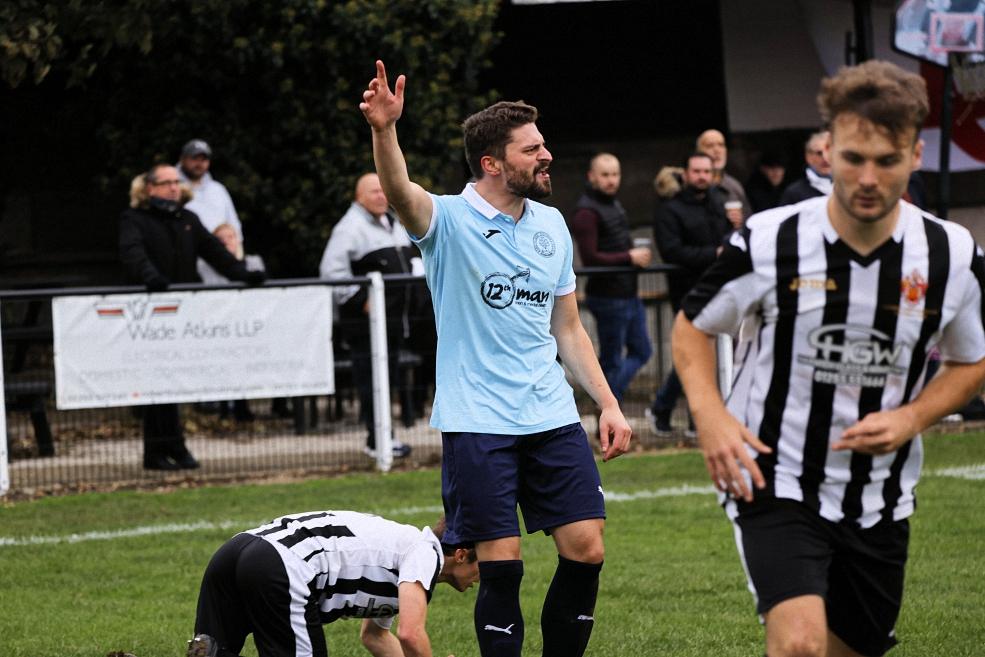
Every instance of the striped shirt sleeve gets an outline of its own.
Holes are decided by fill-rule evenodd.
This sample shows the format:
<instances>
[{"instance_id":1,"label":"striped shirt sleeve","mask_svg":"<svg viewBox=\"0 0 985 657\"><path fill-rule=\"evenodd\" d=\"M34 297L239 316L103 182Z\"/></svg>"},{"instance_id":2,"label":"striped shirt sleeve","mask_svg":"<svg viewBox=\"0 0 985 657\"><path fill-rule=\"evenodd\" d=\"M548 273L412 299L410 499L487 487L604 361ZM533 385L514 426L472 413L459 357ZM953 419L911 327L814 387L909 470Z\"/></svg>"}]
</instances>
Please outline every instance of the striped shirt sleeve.
<instances>
[{"instance_id":1,"label":"striped shirt sleeve","mask_svg":"<svg viewBox=\"0 0 985 657\"><path fill-rule=\"evenodd\" d=\"M751 310L758 300L754 292L754 277L752 260L749 249L750 233L747 228L732 234L720 255L682 301L682 310L687 318L700 330L710 334L726 333L734 335L743 319Z\"/></svg>"}]
</instances>

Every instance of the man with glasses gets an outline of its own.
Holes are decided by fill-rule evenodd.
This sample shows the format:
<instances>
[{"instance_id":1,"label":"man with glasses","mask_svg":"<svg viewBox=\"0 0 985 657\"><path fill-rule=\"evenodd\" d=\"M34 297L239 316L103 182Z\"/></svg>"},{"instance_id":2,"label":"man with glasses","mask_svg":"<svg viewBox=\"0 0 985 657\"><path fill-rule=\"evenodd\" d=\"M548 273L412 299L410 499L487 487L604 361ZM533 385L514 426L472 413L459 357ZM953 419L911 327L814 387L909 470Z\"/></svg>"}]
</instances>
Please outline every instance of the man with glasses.
<instances>
[{"instance_id":1,"label":"man with glasses","mask_svg":"<svg viewBox=\"0 0 985 657\"><path fill-rule=\"evenodd\" d=\"M129 283L143 285L150 291L163 291L171 284L201 282L196 267L196 258L201 257L228 279L247 282L252 285L262 283L266 276L263 271L250 271L226 249L224 245L204 227L196 215L184 207L183 189L176 167L159 163L135 180L131 192L131 207L123 212L120 219L119 234L120 257ZM144 408L144 465L145 469L170 470L199 467L199 463L185 447L177 404L159 404Z\"/></svg>"}]
</instances>

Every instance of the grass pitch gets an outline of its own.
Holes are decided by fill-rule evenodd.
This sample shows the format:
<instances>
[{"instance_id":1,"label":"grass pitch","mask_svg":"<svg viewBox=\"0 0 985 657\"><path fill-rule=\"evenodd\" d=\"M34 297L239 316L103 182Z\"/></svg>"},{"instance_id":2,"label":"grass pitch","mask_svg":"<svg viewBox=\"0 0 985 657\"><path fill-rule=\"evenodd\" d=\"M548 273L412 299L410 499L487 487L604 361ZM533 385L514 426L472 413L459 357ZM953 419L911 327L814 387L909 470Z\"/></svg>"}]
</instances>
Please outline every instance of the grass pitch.
<instances>
[{"instance_id":1,"label":"grass pitch","mask_svg":"<svg viewBox=\"0 0 985 657\"><path fill-rule=\"evenodd\" d=\"M200 575L214 550L232 534L284 513L335 508L372 511L411 525L431 524L440 506L438 471L420 471L384 475L357 475L298 483L188 489L165 493L121 492L82 495L11 504L0 508L0 655L7 657L100 657L112 651L128 651L139 657L183 657L185 641L191 637ZM589 654L697 657L761 655L762 636L733 543L731 528L710 491L699 453L631 455L600 466L608 495L607 553ZM985 435L929 436L924 477L918 489L919 510L912 519L912 539L904 605L897 632L901 642L891 657L981 657L985 652ZM440 585L430 606L428 626L435 655L478 656L471 618L475 589L462 594ZM522 603L526 621L525 654L540 655L539 612L556 560L551 539L537 535L524 537L525 574ZM358 643L358 622L344 621L325 627L331 655L368 655ZM250 640L243 655L256 655Z\"/></svg>"}]
</instances>

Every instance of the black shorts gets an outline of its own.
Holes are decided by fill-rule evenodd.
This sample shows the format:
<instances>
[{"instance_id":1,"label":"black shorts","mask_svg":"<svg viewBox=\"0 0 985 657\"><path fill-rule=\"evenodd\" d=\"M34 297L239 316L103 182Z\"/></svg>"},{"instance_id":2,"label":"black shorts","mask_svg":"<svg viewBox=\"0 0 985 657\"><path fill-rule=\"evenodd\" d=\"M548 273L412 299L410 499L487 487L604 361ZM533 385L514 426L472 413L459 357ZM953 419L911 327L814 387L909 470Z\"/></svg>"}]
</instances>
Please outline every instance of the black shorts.
<instances>
[{"instance_id":1,"label":"black shorts","mask_svg":"<svg viewBox=\"0 0 985 657\"><path fill-rule=\"evenodd\" d=\"M288 575L276 548L260 537L242 533L230 539L215 553L206 569L201 587L196 615L195 632L211 635L220 646L219 657L240 654L249 633L253 635L259 657L328 657L327 647L320 619L317 598L299 600L297 592L292 592Z\"/></svg>"},{"instance_id":2,"label":"black shorts","mask_svg":"<svg viewBox=\"0 0 985 657\"><path fill-rule=\"evenodd\" d=\"M785 499L765 498L749 504L740 503L729 509L731 518L737 508L738 516L734 520L736 540L757 604L757 612L763 614L782 601L804 595L818 595L824 599L829 630L857 652L867 656L878 657L897 644L894 629L901 605L909 534L908 520L883 521L868 529L827 520L799 502Z\"/></svg>"}]
</instances>

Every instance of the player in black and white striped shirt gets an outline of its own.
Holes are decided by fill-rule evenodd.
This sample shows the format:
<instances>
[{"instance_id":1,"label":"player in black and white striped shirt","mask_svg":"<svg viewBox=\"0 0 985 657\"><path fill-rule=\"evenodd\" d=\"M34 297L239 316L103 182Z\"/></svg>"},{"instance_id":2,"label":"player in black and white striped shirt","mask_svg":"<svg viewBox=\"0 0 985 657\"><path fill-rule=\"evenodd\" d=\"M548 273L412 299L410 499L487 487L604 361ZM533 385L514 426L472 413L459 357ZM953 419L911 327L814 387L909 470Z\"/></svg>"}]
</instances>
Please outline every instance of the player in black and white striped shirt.
<instances>
[{"instance_id":1,"label":"player in black and white striped shirt","mask_svg":"<svg viewBox=\"0 0 985 657\"><path fill-rule=\"evenodd\" d=\"M327 657L327 646L321 626L341 618L362 618L361 636L364 646L376 657L432 655L425 627L426 611L436 583L445 582L462 592L478 580L478 563L472 546L443 545L444 519L433 529L422 529L354 511L323 511L287 515L233 537L216 552L206 569L200 593L195 626L196 637L189 643L188 657L236 657L252 632L259 657ZM389 631L396 613L402 613L397 636Z\"/></svg>"},{"instance_id":2,"label":"player in black and white striped shirt","mask_svg":"<svg viewBox=\"0 0 985 657\"><path fill-rule=\"evenodd\" d=\"M843 70L823 82L818 104L832 131L828 160L833 164L833 195L761 213L731 238L722 255L685 300L673 332L674 359L692 409L709 473L723 494L759 613L765 617L768 657L881 655L896 643L894 627L901 603L910 516L922 459L920 431L969 400L985 380L982 253L964 228L941 221L900 200L911 172L919 167L922 144L916 136L929 108L923 79L884 62L870 62ZM738 334L736 377L726 407L717 391L711 334ZM937 346L946 364L930 382L926 381L927 355Z\"/></svg>"}]
</instances>

